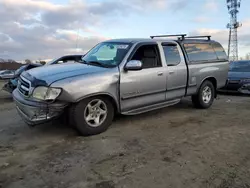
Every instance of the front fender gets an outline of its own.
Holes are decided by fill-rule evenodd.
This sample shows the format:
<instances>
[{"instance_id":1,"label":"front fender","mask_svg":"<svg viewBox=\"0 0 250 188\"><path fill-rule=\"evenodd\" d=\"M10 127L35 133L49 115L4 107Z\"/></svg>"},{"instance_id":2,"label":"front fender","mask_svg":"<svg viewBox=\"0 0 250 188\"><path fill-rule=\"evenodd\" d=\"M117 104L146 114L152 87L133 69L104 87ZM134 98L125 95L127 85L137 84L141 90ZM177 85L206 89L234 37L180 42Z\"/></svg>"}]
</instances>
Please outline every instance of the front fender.
<instances>
[{"instance_id":1,"label":"front fender","mask_svg":"<svg viewBox=\"0 0 250 188\"><path fill-rule=\"evenodd\" d=\"M119 74L118 69L111 69L111 70L101 73L90 74L73 77L64 79L51 84L51 88L52 87L62 88L63 90L62 94L58 97L58 100L74 103L79 102L79 101L88 97L99 95L107 95L113 98L116 104L119 106Z\"/></svg>"}]
</instances>

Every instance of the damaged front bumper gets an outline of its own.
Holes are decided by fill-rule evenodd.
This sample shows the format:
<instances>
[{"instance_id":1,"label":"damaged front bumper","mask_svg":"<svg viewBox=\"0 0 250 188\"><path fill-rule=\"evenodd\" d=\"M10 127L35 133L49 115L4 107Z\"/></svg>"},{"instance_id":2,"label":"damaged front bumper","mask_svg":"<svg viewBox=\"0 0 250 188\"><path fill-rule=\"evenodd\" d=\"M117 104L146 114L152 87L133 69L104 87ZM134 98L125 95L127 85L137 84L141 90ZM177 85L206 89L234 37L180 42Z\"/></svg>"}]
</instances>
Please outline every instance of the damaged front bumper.
<instances>
[{"instance_id":1,"label":"damaged front bumper","mask_svg":"<svg viewBox=\"0 0 250 188\"><path fill-rule=\"evenodd\" d=\"M2 90L6 91L7 92L12 93L17 86L17 79L11 79L3 86Z\"/></svg>"},{"instance_id":2,"label":"damaged front bumper","mask_svg":"<svg viewBox=\"0 0 250 188\"><path fill-rule=\"evenodd\" d=\"M238 90L240 93L245 94L250 94L250 83L246 83L248 84L243 84Z\"/></svg>"},{"instance_id":3,"label":"damaged front bumper","mask_svg":"<svg viewBox=\"0 0 250 188\"><path fill-rule=\"evenodd\" d=\"M64 110L68 105L68 104L64 102L44 103L35 101L31 101L26 99L21 95L17 89L15 89L12 94L14 100L16 105L16 108L18 112L22 118L28 125L33 126L40 124L42 124L52 120L53 119L58 117L62 114Z\"/></svg>"}]
</instances>

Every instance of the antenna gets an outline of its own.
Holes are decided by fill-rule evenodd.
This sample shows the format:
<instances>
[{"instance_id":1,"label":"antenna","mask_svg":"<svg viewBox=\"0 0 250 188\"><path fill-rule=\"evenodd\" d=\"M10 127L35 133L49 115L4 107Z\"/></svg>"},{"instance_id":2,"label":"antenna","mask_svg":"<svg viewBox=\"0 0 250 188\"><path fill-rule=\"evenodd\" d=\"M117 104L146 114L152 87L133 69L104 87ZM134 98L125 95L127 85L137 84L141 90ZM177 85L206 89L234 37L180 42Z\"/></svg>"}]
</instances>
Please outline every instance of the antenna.
<instances>
[{"instance_id":1,"label":"antenna","mask_svg":"<svg viewBox=\"0 0 250 188\"><path fill-rule=\"evenodd\" d=\"M237 21L237 14L239 13L240 3L241 5L241 0L226 0L227 4L228 11L230 15L230 23L227 24L227 28L229 29L229 34L228 51L228 57L231 61L235 61L238 60L238 44L237 29L243 25Z\"/></svg>"},{"instance_id":2,"label":"antenna","mask_svg":"<svg viewBox=\"0 0 250 188\"><path fill-rule=\"evenodd\" d=\"M78 48L79 34L79 32L80 28L78 28L77 33L76 46L76 53L78 49Z\"/></svg>"}]
</instances>

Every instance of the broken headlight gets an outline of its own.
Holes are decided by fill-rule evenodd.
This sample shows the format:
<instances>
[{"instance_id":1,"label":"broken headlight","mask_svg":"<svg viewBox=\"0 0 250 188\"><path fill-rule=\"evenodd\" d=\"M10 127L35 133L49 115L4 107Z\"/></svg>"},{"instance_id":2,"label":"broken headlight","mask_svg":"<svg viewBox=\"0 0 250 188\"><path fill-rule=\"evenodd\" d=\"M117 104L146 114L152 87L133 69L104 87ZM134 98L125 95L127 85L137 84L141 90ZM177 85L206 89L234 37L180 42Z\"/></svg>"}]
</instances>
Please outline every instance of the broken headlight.
<instances>
[{"instance_id":1,"label":"broken headlight","mask_svg":"<svg viewBox=\"0 0 250 188\"><path fill-rule=\"evenodd\" d=\"M49 87L39 86L40 87L36 87L33 92L32 96L37 99L42 100L55 100L60 94L62 90L59 88L53 88Z\"/></svg>"}]
</instances>

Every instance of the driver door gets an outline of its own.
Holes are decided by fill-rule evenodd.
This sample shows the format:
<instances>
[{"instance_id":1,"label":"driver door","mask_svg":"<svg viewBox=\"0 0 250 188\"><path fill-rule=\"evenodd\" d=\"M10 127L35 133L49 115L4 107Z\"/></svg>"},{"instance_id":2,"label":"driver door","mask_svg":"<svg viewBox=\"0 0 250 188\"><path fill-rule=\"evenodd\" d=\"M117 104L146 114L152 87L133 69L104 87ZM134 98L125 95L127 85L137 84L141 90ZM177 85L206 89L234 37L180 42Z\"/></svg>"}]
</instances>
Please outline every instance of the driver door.
<instances>
[{"instance_id":1,"label":"driver door","mask_svg":"<svg viewBox=\"0 0 250 188\"><path fill-rule=\"evenodd\" d=\"M121 70L120 85L120 97L121 111L124 112L137 109L143 107L153 104L158 103L165 101L166 83L166 71L162 64L160 60L158 46L157 44L145 45L137 46L134 51L134 55L129 60L140 60L143 66L141 70L137 70L135 71L131 70L125 71Z\"/></svg>"}]
</instances>

